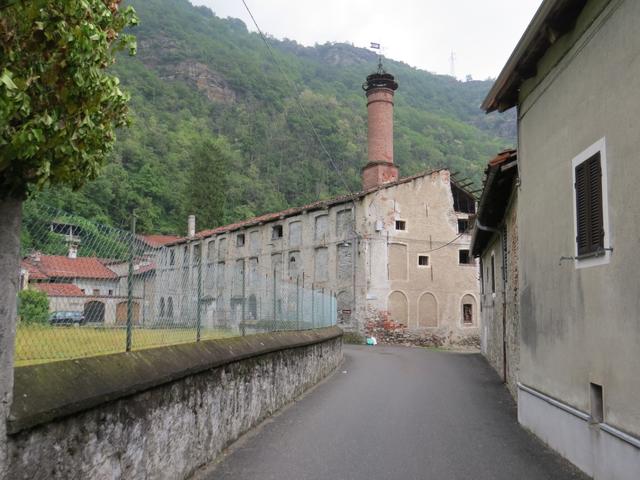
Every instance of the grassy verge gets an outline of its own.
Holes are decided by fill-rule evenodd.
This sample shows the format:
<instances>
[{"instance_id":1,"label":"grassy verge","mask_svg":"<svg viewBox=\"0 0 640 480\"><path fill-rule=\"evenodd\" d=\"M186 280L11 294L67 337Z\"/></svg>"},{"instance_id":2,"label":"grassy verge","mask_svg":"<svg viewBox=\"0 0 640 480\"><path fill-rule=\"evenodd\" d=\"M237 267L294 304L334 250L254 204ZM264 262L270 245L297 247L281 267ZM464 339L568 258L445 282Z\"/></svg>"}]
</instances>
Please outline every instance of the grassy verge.
<instances>
[{"instance_id":1,"label":"grassy verge","mask_svg":"<svg viewBox=\"0 0 640 480\"><path fill-rule=\"evenodd\" d=\"M16 366L20 366L113 353L124 352L126 343L126 329L117 327L111 328L87 326L78 327L66 326L44 326L20 325L16 333L16 345L15 360ZM195 342L196 338L196 332L194 328L173 328L169 329L145 328L135 327L132 333L132 349L137 350L167 345ZM228 337L235 335L228 330L216 329L202 329L201 334L202 340Z\"/></svg>"}]
</instances>

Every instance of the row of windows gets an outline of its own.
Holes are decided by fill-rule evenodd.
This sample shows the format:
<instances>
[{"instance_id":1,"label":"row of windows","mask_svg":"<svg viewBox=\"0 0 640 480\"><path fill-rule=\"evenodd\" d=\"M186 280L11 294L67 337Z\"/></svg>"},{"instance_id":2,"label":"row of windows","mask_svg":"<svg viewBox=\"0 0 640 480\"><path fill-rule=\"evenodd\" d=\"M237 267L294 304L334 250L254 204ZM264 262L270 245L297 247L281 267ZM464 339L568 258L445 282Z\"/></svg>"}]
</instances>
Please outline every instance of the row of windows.
<instances>
[{"instance_id":1,"label":"row of windows","mask_svg":"<svg viewBox=\"0 0 640 480\"><path fill-rule=\"evenodd\" d=\"M470 223L469 219L457 219L458 232L459 234L468 233L470 227ZM395 231L407 231L407 220L395 220Z\"/></svg>"},{"instance_id":2,"label":"row of windows","mask_svg":"<svg viewBox=\"0 0 640 480\"><path fill-rule=\"evenodd\" d=\"M393 321L409 327L415 327L419 328L428 327L437 327L439 324L438 301L436 295L430 292L426 292L420 295L415 306L417 307L413 318L409 322L409 303L407 295L401 291L397 290L390 293L388 300L389 315ZM464 326L472 326L476 324L476 300L474 296L469 294L462 295L460 306L460 323Z\"/></svg>"}]
</instances>

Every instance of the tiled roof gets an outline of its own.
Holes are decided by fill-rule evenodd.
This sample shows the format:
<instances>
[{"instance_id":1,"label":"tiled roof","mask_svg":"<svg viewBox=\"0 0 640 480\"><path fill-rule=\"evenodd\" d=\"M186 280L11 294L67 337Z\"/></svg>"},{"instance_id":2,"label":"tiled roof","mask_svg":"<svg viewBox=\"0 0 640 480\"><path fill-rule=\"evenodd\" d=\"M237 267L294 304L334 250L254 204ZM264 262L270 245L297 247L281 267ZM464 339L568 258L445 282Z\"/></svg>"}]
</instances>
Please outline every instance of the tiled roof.
<instances>
[{"instance_id":1,"label":"tiled roof","mask_svg":"<svg viewBox=\"0 0 640 480\"><path fill-rule=\"evenodd\" d=\"M29 273L29 280L43 280L49 278L45 274L41 272L37 266L29 261L26 259L21 261L21 267Z\"/></svg>"},{"instance_id":2,"label":"tiled roof","mask_svg":"<svg viewBox=\"0 0 640 480\"><path fill-rule=\"evenodd\" d=\"M396 181L377 186L372 188L351 194L334 197L330 199L317 201L300 207L294 207L284 210L255 217L242 221L208 230L197 232L194 238L200 239L240 229L289 217L306 211L310 211L328 208L328 207L353 201L361 198L371 193L413 181L414 180L439 172L445 169L436 169L423 172L415 175L402 178ZM190 239L188 237L183 237L167 245L173 245L183 243Z\"/></svg>"},{"instance_id":3,"label":"tiled roof","mask_svg":"<svg viewBox=\"0 0 640 480\"><path fill-rule=\"evenodd\" d=\"M97 257L85 257L71 258L64 256L41 255L38 257L31 256L24 259L22 264L26 266L30 273L36 270L42 276L37 277L31 276L32 279L55 278L80 278L103 279L116 279L117 275L103 264Z\"/></svg>"},{"instance_id":4,"label":"tiled roof","mask_svg":"<svg viewBox=\"0 0 640 480\"><path fill-rule=\"evenodd\" d=\"M84 294L81 289L77 286L73 284L65 283L34 283L33 287L45 293L49 296L68 297L83 296Z\"/></svg>"},{"instance_id":5,"label":"tiled roof","mask_svg":"<svg viewBox=\"0 0 640 480\"><path fill-rule=\"evenodd\" d=\"M155 248L161 247L176 240L180 238L178 235L162 235L155 234L151 235L139 235L138 238L148 245Z\"/></svg>"}]
</instances>

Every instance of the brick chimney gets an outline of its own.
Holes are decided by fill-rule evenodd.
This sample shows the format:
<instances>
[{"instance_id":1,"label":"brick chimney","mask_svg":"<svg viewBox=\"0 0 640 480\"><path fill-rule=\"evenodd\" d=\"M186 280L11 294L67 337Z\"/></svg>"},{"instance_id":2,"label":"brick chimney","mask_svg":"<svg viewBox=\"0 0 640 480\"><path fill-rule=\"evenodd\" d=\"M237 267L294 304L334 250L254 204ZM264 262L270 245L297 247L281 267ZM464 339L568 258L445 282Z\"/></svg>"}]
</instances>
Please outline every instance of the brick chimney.
<instances>
[{"instance_id":1,"label":"brick chimney","mask_svg":"<svg viewBox=\"0 0 640 480\"><path fill-rule=\"evenodd\" d=\"M385 72L380 64L377 72L368 76L362 88L366 91L368 115L368 163L362 170L362 177L363 189L366 190L398 179L398 169L393 162L393 113L394 105L393 100L395 90L399 87L393 75Z\"/></svg>"}]
</instances>

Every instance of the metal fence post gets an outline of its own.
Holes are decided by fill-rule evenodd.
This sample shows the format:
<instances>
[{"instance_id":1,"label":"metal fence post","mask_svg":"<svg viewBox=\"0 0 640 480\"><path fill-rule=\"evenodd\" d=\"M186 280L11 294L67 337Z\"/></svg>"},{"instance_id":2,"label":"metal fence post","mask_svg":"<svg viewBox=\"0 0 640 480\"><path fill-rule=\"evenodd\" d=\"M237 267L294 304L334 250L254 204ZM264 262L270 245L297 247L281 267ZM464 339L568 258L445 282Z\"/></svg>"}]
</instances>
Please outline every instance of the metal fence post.
<instances>
[{"instance_id":1,"label":"metal fence post","mask_svg":"<svg viewBox=\"0 0 640 480\"><path fill-rule=\"evenodd\" d=\"M200 245L199 252L199 257L196 259L198 263L197 282L198 282L197 289L197 311L196 309L197 316L196 337L196 341L199 342L201 338L201 317L202 295L202 245Z\"/></svg>"},{"instance_id":2,"label":"metal fence post","mask_svg":"<svg viewBox=\"0 0 640 480\"><path fill-rule=\"evenodd\" d=\"M131 231L129 250L129 259L127 283L127 311L126 334L126 340L125 351L130 353L132 346L132 335L133 313L133 282L134 260L135 237L136 233L136 215L134 211L132 216Z\"/></svg>"}]
</instances>

